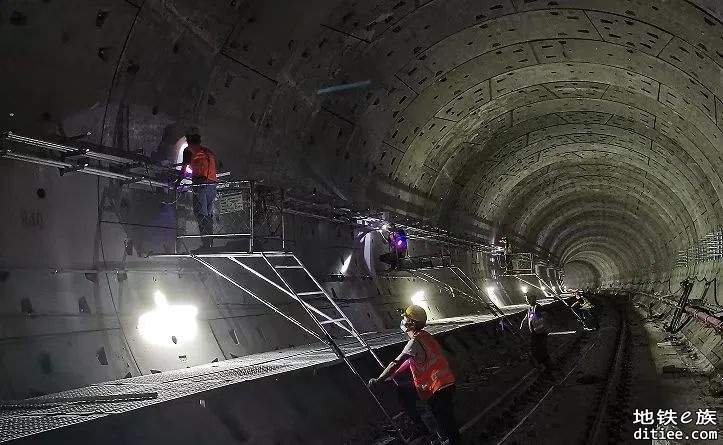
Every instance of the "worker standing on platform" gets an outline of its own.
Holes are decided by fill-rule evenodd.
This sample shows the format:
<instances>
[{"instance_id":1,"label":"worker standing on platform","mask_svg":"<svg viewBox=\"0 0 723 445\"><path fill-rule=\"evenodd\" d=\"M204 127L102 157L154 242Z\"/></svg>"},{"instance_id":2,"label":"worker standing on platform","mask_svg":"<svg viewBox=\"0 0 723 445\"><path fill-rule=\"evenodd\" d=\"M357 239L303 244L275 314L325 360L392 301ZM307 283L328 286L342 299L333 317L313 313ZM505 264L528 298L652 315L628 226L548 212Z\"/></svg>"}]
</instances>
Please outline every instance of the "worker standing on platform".
<instances>
[{"instance_id":1,"label":"worker standing on platform","mask_svg":"<svg viewBox=\"0 0 723 445\"><path fill-rule=\"evenodd\" d=\"M193 253L198 253L213 247L213 239L209 236L213 234L213 205L216 198L217 190L216 157L215 153L207 147L201 145L201 137L199 129L194 127L187 131L186 136L187 146L183 154L183 159L176 186L179 186L186 173L186 169L190 166L192 183L193 201L193 211L199 226L199 233L202 237L202 247Z\"/></svg>"},{"instance_id":2,"label":"worker standing on platform","mask_svg":"<svg viewBox=\"0 0 723 445\"><path fill-rule=\"evenodd\" d=\"M549 333L549 322L546 318L545 312L537 302L537 297L533 294L526 294L525 297L529 307L527 313L521 322L520 329L522 330L526 324L531 335L530 343L531 349L531 354L537 364L543 365L543 371L549 371L553 366L548 352L547 341Z\"/></svg>"},{"instance_id":3,"label":"worker standing on platform","mask_svg":"<svg viewBox=\"0 0 723 445\"><path fill-rule=\"evenodd\" d=\"M398 357L391 362L378 377L369 380L369 387L393 378L408 367L411 371L417 396L428 403L440 432L445 436L450 445L460 444L460 435L454 414L455 378L440 345L430 333L423 329L426 325L427 315L424 309L416 305L411 305L404 311L400 326L410 339ZM414 412L407 412L414 419L421 420L414 404ZM404 404L406 411L410 404Z\"/></svg>"},{"instance_id":4,"label":"worker standing on platform","mask_svg":"<svg viewBox=\"0 0 723 445\"><path fill-rule=\"evenodd\" d=\"M512 247L507 238L502 236L501 241L503 245L503 259L502 264L504 265L505 273L513 273L512 252Z\"/></svg>"},{"instance_id":5,"label":"worker standing on platform","mask_svg":"<svg viewBox=\"0 0 723 445\"><path fill-rule=\"evenodd\" d=\"M387 232L386 240L389 248L389 252L384 254L379 257L380 261L390 265L392 270L396 270L400 268L402 259L404 259L407 255L408 241L404 230L392 223L388 226L384 226Z\"/></svg>"}]
</instances>

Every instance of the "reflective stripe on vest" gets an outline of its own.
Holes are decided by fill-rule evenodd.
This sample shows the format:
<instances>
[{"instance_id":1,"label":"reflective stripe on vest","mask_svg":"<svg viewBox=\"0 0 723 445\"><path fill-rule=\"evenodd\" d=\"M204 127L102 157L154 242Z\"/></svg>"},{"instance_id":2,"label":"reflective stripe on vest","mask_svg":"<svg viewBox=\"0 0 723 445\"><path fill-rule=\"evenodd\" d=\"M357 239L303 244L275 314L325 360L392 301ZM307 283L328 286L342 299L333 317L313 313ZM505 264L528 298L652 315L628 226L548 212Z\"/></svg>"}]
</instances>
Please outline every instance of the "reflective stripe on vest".
<instances>
[{"instance_id":1,"label":"reflective stripe on vest","mask_svg":"<svg viewBox=\"0 0 723 445\"><path fill-rule=\"evenodd\" d=\"M414 384L418 392L420 399L425 400L429 399L436 391L455 383L455 379L448 362L442 351L441 347L431 334L426 331L422 330L416 333L414 337L421 345L425 352L426 357L424 361L420 363L413 361L410 366Z\"/></svg>"},{"instance_id":2,"label":"reflective stripe on vest","mask_svg":"<svg viewBox=\"0 0 723 445\"><path fill-rule=\"evenodd\" d=\"M192 177L200 177L215 182L217 181L216 170L216 157L213 151L203 146L188 146L192 153L190 165L192 172Z\"/></svg>"},{"instance_id":3,"label":"reflective stripe on vest","mask_svg":"<svg viewBox=\"0 0 723 445\"><path fill-rule=\"evenodd\" d=\"M534 329L533 328L533 318L538 316L537 307L537 305L536 305L529 307L527 316L528 322L528 327L531 333L535 333Z\"/></svg>"}]
</instances>

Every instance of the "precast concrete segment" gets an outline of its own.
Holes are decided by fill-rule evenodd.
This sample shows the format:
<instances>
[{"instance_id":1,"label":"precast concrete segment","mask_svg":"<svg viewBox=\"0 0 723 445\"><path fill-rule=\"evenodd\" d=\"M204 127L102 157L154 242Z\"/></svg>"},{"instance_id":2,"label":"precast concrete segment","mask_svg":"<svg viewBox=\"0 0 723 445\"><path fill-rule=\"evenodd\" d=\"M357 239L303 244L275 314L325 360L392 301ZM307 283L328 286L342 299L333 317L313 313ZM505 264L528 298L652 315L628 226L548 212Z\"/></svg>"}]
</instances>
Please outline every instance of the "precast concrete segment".
<instances>
[{"instance_id":1,"label":"precast concrete segment","mask_svg":"<svg viewBox=\"0 0 723 445\"><path fill-rule=\"evenodd\" d=\"M600 23L603 28L608 24L612 25L613 27L617 26L621 27L632 26L640 22L636 19L626 20L624 24L619 18L612 17L608 14L598 13L586 15L587 20L589 20L593 23ZM662 41L661 45L666 45L672 39L671 35L667 35L664 33L655 34L651 28L645 29L645 25L641 27L638 27L638 32L642 35L648 34L649 38L656 40L653 42L657 44L659 40ZM712 111L713 111L709 105L711 102L710 99L711 95L708 95L708 99L703 101L698 101L697 104L709 104L701 107L703 111L708 113L709 117L712 116ZM657 50L654 50L654 46L650 46L651 41L647 43L641 39L640 41L640 48L642 52L647 52L646 47L655 55ZM673 73L673 77L665 79L668 83L682 85L684 88L684 83L679 82L672 80L675 75L679 75L679 72L674 68L666 70ZM644 93L646 88L654 87L655 81L640 88L641 94ZM483 94L483 89L479 88L473 91L479 93L481 100L486 100ZM610 35L605 37L609 40L615 41L616 38L612 31ZM648 89L648 94L651 96L656 92L652 89ZM625 47L621 48L616 48L616 51L625 51ZM623 56L629 60L631 59L627 54ZM704 97L709 92L703 91L704 95L700 97ZM627 66L625 67L630 73L630 68ZM631 11L627 16L634 15ZM715 75L709 78L717 79ZM636 44L630 43L634 48ZM574 48L570 53L575 53ZM705 157L700 159L706 161ZM498 207L505 208L503 205ZM580 19L579 15L576 19ZM562 43L567 45L567 42ZM662 87L658 86L659 90ZM447 172L444 174L448 176ZM715 201L714 199L709 202ZM554 56L550 56L552 59ZM661 71L660 69L655 71ZM573 90L575 88L569 88ZM612 52L610 55L613 56ZM650 69L653 70L652 66ZM626 12L630 10L626 10Z\"/></svg>"},{"instance_id":2,"label":"precast concrete segment","mask_svg":"<svg viewBox=\"0 0 723 445\"><path fill-rule=\"evenodd\" d=\"M580 253L581 246L587 246L598 243L607 244L610 251L617 252L621 262L617 267L622 271L630 271L633 263L638 264L652 264L652 260L655 256L648 246L639 242L639 238L630 226L611 223L605 224L593 224L586 226L579 227L565 234L573 239L561 246L555 247L566 247L565 254L560 260L564 261L572 258L576 253ZM625 244L620 241L621 237L630 237L631 243ZM670 266L670 261L657 266L666 267ZM638 252L630 252L637 248Z\"/></svg>"},{"instance_id":3,"label":"precast concrete segment","mask_svg":"<svg viewBox=\"0 0 723 445\"><path fill-rule=\"evenodd\" d=\"M620 276L617 268L614 263L615 257L612 256L604 250L587 250L579 255L577 259L579 261L583 261L595 267L595 272L594 277L609 276ZM591 287L587 282L587 287Z\"/></svg>"},{"instance_id":4,"label":"precast concrete segment","mask_svg":"<svg viewBox=\"0 0 723 445\"><path fill-rule=\"evenodd\" d=\"M546 245L554 247L569 246L573 240L563 239L556 235L561 232L565 235L578 232L586 228L605 228L609 227L612 235L617 231L632 239L635 244L649 253L654 250L655 246L662 244L656 237L660 237L660 232L656 233L649 228L636 229L637 222L635 217L622 209L616 209L607 213L598 213L584 209L577 212L569 212L563 221L567 224L563 229L558 226L546 226L553 229L540 233L541 239L545 241ZM593 222L586 218L594 218Z\"/></svg>"},{"instance_id":5,"label":"precast concrete segment","mask_svg":"<svg viewBox=\"0 0 723 445\"><path fill-rule=\"evenodd\" d=\"M570 218L582 212L598 209L602 206L619 205L621 209L610 210L610 216L619 215L635 221L646 221L647 216L656 215L656 221L651 222L651 228L662 228L658 235L660 243L668 243L674 238L679 238L678 232L672 229L684 220L689 228L696 220L690 215L668 214L667 211L675 211L676 207L662 206L656 201L659 196L644 189L627 186L623 183L590 181L581 177L579 181L569 180L555 188L563 189L558 196L546 195L537 203L529 205L533 218L526 216L522 219L509 218L500 226L512 228L518 227L526 229L530 234L546 234L561 227L554 225L565 218ZM693 231L689 229L686 232L686 241L700 238L701 235L711 230ZM671 196L672 201L678 200Z\"/></svg>"},{"instance_id":6,"label":"precast concrete segment","mask_svg":"<svg viewBox=\"0 0 723 445\"><path fill-rule=\"evenodd\" d=\"M654 214L658 216L660 225L666 228L659 233L663 234L673 226L684 220L680 213L667 213L677 211L678 207L664 206L657 195L641 188L642 182L629 182L624 172L606 175L583 175L579 171L569 175L555 176L550 179L553 191L559 191L561 195L548 194L542 195L539 200L533 200L532 196L518 196L512 203L515 209L530 209L522 215L522 210L518 210L505 217L507 224L502 224L518 231L540 226L545 227L548 220L560 211L566 211L601 208L606 207L614 202L626 206L636 212ZM637 200L626 194L632 191L639 191ZM542 183L540 187L546 187L548 183ZM592 201L585 206L581 205L587 201Z\"/></svg>"},{"instance_id":7,"label":"precast concrete segment","mask_svg":"<svg viewBox=\"0 0 723 445\"><path fill-rule=\"evenodd\" d=\"M666 268L675 250L683 250L721 224L722 208L723 46L720 10L708 0L652 0L635 4L625 0L488 0L252 2L206 1L203 8L187 0L111 2L100 0L29 4L12 0L0 4L0 56L12 61L0 75L0 126L35 136L74 137L128 151L140 151L159 160L177 160L177 145L187 125L198 124L224 165L240 177L258 177L311 196L332 196L350 203L393 210L498 238L503 233L518 241L517 248L554 248L553 256L594 265L604 280L655 264ZM7 252L3 265L86 269L101 262L125 262L125 241L134 239L138 254L162 250L173 243L172 224L154 199L107 181L90 181L5 161L4 188L19 191L1 203L9 221L0 234ZM65 282L57 305L63 314L76 311L78 294L98 300L103 315L78 325L133 331L131 315L107 318L117 300L130 315L144 307L143 294L153 287L130 274L130 280L104 276L92 283ZM294 232L325 274L332 269L328 257L346 256L353 246L338 243L330 229L301 225ZM239 314L228 290L205 282L193 291L203 295L205 285L219 287L212 305L216 332L228 332L225 322ZM364 299L381 292L377 282L354 287L347 282L344 290ZM13 332L23 336L20 291L12 299ZM106 346L113 344L121 363L131 361L121 335L111 334ZM201 352L205 360L244 348L221 343ZM319 95L320 88L353 83L369 84L359 89ZM585 221L601 218L590 202L610 208L608 225ZM362 320L380 317L364 301L356 307ZM33 297L36 313L51 313L56 307ZM55 332L44 319L28 321L40 333ZM319 249L315 236L328 230L333 240ZM640 232L621 229L635 213ZM97 350L100 334L82 343ZM163 362L152 357L139 359L144 364ZM557 180L560 176L577 176L580 181ZM54 196L73 196L63 205ZM27 279L34 283L43 281L32 273Z\"/></svg>"},{"instance_id":8,"label":"precast concrete segment","mask_svg":"<svg viewBox=\"0 0 723 445\"><path fill-rule=\"evenodd\" d=\"M579 259L580 260L569 261L565 263L564 273L565 277L565 282L569 288L580 288L582 284L595 286L599 285L599 273L594 266L585 260Z\"/></svg>"},{"instance_id":9,"label":"precast concrete segment","mask_svg":"<svg viewBox=\"0 0 723 445\"><path fill-rule=\"evenodd\" d=\"M646 232L653 232L657 235L652 241L651 248L656 248L672 238L673 234L661 239L670 229L670 221L664 213L657 213L649 207L647 201L640 201L639 207L635 202L630 203L620 198L620 194L628 190L624 187L610 186L606 192L597 194L581 193L570 193L561 198L562 203L555 205L552 211L543 207L539 209L541 214L539 218L544 223L534 226L543 228L536 230L536 233L549 229L553 223L579 214L586 213L592 216L603 217L609 213L611 217L615 216L631 223L635 223L650 216L654 216L654 223L642 229ZM521 221L518 231L530 227L523 224L528 221ZM615 205L619 205L623 208L611 208ZM511 224L507 227L516 227Z\"/></svg>"}]
</instances>

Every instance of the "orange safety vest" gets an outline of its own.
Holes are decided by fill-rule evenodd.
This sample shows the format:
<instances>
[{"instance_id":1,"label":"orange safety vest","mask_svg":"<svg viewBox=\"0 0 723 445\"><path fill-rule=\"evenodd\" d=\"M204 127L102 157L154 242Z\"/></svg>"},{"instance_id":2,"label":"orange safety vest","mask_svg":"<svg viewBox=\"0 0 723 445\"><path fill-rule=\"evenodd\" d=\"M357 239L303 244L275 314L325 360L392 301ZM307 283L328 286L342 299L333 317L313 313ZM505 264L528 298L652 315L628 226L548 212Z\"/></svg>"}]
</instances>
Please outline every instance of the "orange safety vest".
<instances>
[{"instance_id":1,"label":"orange safety vest","mask_svg":"<svg viewBox=\"0 0 723 445\"><path fill-rule=\"evenodd\" d=\"M440 344L434 338L431 334L423 330L419 330L414 336L420 343L425 351L426 357L422 363L412 360L410 368L415 386L421 400L428 400L437 391L455 383L455 379L448 362L442 351Z\"/></svg>"},{"instance_id":2,"label":"orange safety vest","mask_svg":"<svg viewBox=\"0 0 723 445\"><path fill-rule=\"evenodd\" d=\"M215 153L206 147L198 145L189 145L188 149L192 154L190 165L192 172L192 178L198 178L213 182L217 182L216 167L216 157Z\"/></svg>"}]
</instances>

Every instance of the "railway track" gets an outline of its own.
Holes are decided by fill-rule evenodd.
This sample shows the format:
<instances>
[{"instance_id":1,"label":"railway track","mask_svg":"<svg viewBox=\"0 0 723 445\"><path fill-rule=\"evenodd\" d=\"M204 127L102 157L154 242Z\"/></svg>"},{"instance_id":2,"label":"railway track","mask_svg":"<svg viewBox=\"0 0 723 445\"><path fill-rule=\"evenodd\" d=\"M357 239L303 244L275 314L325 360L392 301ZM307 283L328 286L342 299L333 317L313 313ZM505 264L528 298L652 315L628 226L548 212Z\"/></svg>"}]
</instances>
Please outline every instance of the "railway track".
<instances>
[{"instance_id":1,"label":"railway track","mask_svg":"<svg viewBox=\"0 0 723 445\"><path fill-rule=\"evenodd\" d=\"M476 418L477 427L466 425L467 431L463 429L468 443L504 445L525 444L579 444L594 445L625 442L623 427L630 414L626 408L630 393L631 372L629 332L627 318L628 304L605 303L606 310L601 328L578 339L559 361L559 370L551 375L542 375L532 370L521 382L506 393L504 400L497 400L489 405Z\"/></svg>"},{"instance_id":2,"label":"railway track","mask_svg":"<svg viewBox=\"0 0 723 445\"><path fill-rule=\"evenodd\" d=\"M631 374L631 352L627 313L629 306L626 302L614 302L601 298L594 301L605 308L598 331L578 333L557 341L557 348L551 352L558 366L557 372L542 373L536 369L520 370L520 378L498 393L494 399L477 406L477 410L461 417L461 432L465 443L477 445L545 445L574 444L597 445L626 442L632 435L625 434L624 425L629 423L630 411L627 406L630 396ZM411 443L429 445L429 441L419 440ZM458 412L470 407L457 406ZM479 382L490 386L493 381ZM389 443L398 443L390 438Z\"/></svg>"}]
</instances>

